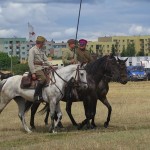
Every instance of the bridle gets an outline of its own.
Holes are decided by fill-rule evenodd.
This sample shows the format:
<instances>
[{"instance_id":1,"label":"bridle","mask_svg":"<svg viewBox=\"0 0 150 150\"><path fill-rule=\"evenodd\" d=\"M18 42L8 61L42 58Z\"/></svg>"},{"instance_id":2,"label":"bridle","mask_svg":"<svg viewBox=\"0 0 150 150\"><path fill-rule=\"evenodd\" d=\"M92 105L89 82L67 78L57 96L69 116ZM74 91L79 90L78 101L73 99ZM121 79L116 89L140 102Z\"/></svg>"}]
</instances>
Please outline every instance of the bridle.
<instances>
[{"instance_id":1,"label":"bridle","mask_svg":"<svg viewBox=\"0 0 150 150\"><path fill-rule=\"evenodd\" d=\"M108 65L112 59L108 58L107 57L106 63L104 69L107 73L107 69ZM109 75L105 74L104 73L104 77L108 78L109 79L113 79L113 77ZM111 73L112 75L112 70Z\"/></svg>"},{"instance_id":2,"label":"bridle","mask_svg":"<svg viewBox=\"0 0 150 150\"><path fill-rule=\"evenodd\" d=\"M81 81L80 75L78 74L80 74L80 70L85 70L86 72L86 70L82 68L78 68L81 66L79 65L78 64L76 71L75 79L78 79L76 80L78 84L79 83L87 84L87 82L85 82Z\"/></svg>"},{"instance_id":3,"label":"bridle","mask_svg":"<svg viewBox=\"0 0 150 150\"><path fill-rule=\"evenodd\" d=\"M59 90L63 97L63 93L62 92L56 84L56 79L55 78L54 73L62 80L66 83L67 86L68 82L69 81L67 81L60 76L52 66L50 66L49 69L52 73L52 76L54 76L50 79L52 84L55 84L55 85ZM86 70L82 68L82 69L80 67L80 65L78 65L76 70L75 81L76 82L73 87L79 87L79 83L85 84L89 84L86 82L81 81L80 74L80 70L82 70Z\"/></svg>"}]
</instances>

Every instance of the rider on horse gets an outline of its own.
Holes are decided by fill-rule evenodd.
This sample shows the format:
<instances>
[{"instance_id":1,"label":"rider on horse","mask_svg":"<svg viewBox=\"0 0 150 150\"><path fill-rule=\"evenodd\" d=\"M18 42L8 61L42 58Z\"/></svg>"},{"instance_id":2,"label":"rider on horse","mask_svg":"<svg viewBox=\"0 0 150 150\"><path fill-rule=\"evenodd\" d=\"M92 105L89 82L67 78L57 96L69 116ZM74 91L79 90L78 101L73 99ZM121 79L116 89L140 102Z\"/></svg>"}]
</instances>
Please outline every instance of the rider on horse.
<instances>
[{"instance_id":1,"label":"rider on horse","mask_svg":"<svg viewBox=\"0 0 150 150\"><path fill-rule=\"evenodd\" d=\"M38 83L35 90L34 99L36 101L42 100L42 89L44 85L45 85L47 80L46 81L46 77L43 70L49 66L51 66L51 64L48 60L47 56L45 54L44 50L46 39L42 36L38 36L36 40L36 45L29 50L29 54L28 61L29 68L32 75L32 78L33 80L37 79L38 81Z\"/></svg>"}]
</instances>

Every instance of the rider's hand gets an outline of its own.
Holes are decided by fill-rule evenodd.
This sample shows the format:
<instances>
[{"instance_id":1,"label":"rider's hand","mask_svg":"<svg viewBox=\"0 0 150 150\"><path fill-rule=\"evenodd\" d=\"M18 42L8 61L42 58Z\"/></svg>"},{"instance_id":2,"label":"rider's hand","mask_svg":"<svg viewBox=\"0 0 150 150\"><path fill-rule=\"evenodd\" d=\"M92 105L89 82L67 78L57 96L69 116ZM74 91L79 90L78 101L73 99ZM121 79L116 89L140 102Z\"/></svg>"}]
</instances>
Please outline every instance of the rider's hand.
<instances>
[{"instance_id":1,"label":"rider's hand","mask_svg":"<svg viewBox=\"0 0 150 150\"><path fill-rule=\"evenodd\" d=\"M36 78L36 74L34 74L36 73L32 74L32 79L35 80Z\"/></svg>"},{"instance_id":2,"label":"rider's hand","mask_svg":"<svg viewBox=\"0 0 150 150\"><path fill-rule=\"evenodd\" d=\"M76 63L75 59L72 59L71 62L71 64L75 64Z\"/></svg>"}]
</instances>

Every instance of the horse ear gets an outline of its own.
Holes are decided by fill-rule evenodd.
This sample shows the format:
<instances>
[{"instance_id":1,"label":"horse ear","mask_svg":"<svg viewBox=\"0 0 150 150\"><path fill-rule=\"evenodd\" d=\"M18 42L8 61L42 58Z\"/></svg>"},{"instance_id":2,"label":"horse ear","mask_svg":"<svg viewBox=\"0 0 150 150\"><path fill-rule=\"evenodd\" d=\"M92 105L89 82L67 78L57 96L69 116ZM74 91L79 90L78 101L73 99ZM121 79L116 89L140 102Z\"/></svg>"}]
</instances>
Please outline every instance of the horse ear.
<instances>
[{"instance_id":1,"label":"horse ear","mask_svg":"<svg viewBox=\"0 0 150 150\"><path fill-rule=\"evenodd\" d=\"M112 53L111 52L109 57L112 58L114 57L114 54Z\"/></svg>"},{"instance_id":2,"label":"horse ear","mask_svg":"<svg viewBox=\"0 0 150 150\"><path fill-rule=\"evenodd\" d=\"M125 62L129 59L127 58L123 61Z\"/></svg>"},{"instance_id":3,"label":"horse ear","mask_svg":"<svg viewBox=\"0 0 150 150\"><path fill-rule=\"evenodd\" d=\"M121 61L117 55L117 59L119 63Z\"/></svg>"}]
</instances>

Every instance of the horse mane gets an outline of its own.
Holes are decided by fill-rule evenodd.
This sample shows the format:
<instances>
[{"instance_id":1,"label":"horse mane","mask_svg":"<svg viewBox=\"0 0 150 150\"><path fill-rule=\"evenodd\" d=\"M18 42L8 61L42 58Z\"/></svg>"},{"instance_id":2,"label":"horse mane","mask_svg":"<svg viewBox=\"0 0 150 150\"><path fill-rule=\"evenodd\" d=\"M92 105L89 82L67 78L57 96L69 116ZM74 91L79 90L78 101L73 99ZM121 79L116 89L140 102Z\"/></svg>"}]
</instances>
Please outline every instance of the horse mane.
<instances>
[{"instance_id":1,"label":"horse mane","mask_svg":"<svg viewBox=\"0 0 150 150\"><path fill-rule=\"evenodd\" d=\"M109 55L106 55L98 59L93 62L88 63L85 68L88 74L94 75L98 72L96 71L101 67L99 66L103 66L105 61L106 61L106 60L108 56Z\"/></svg>"}]
</instances>

